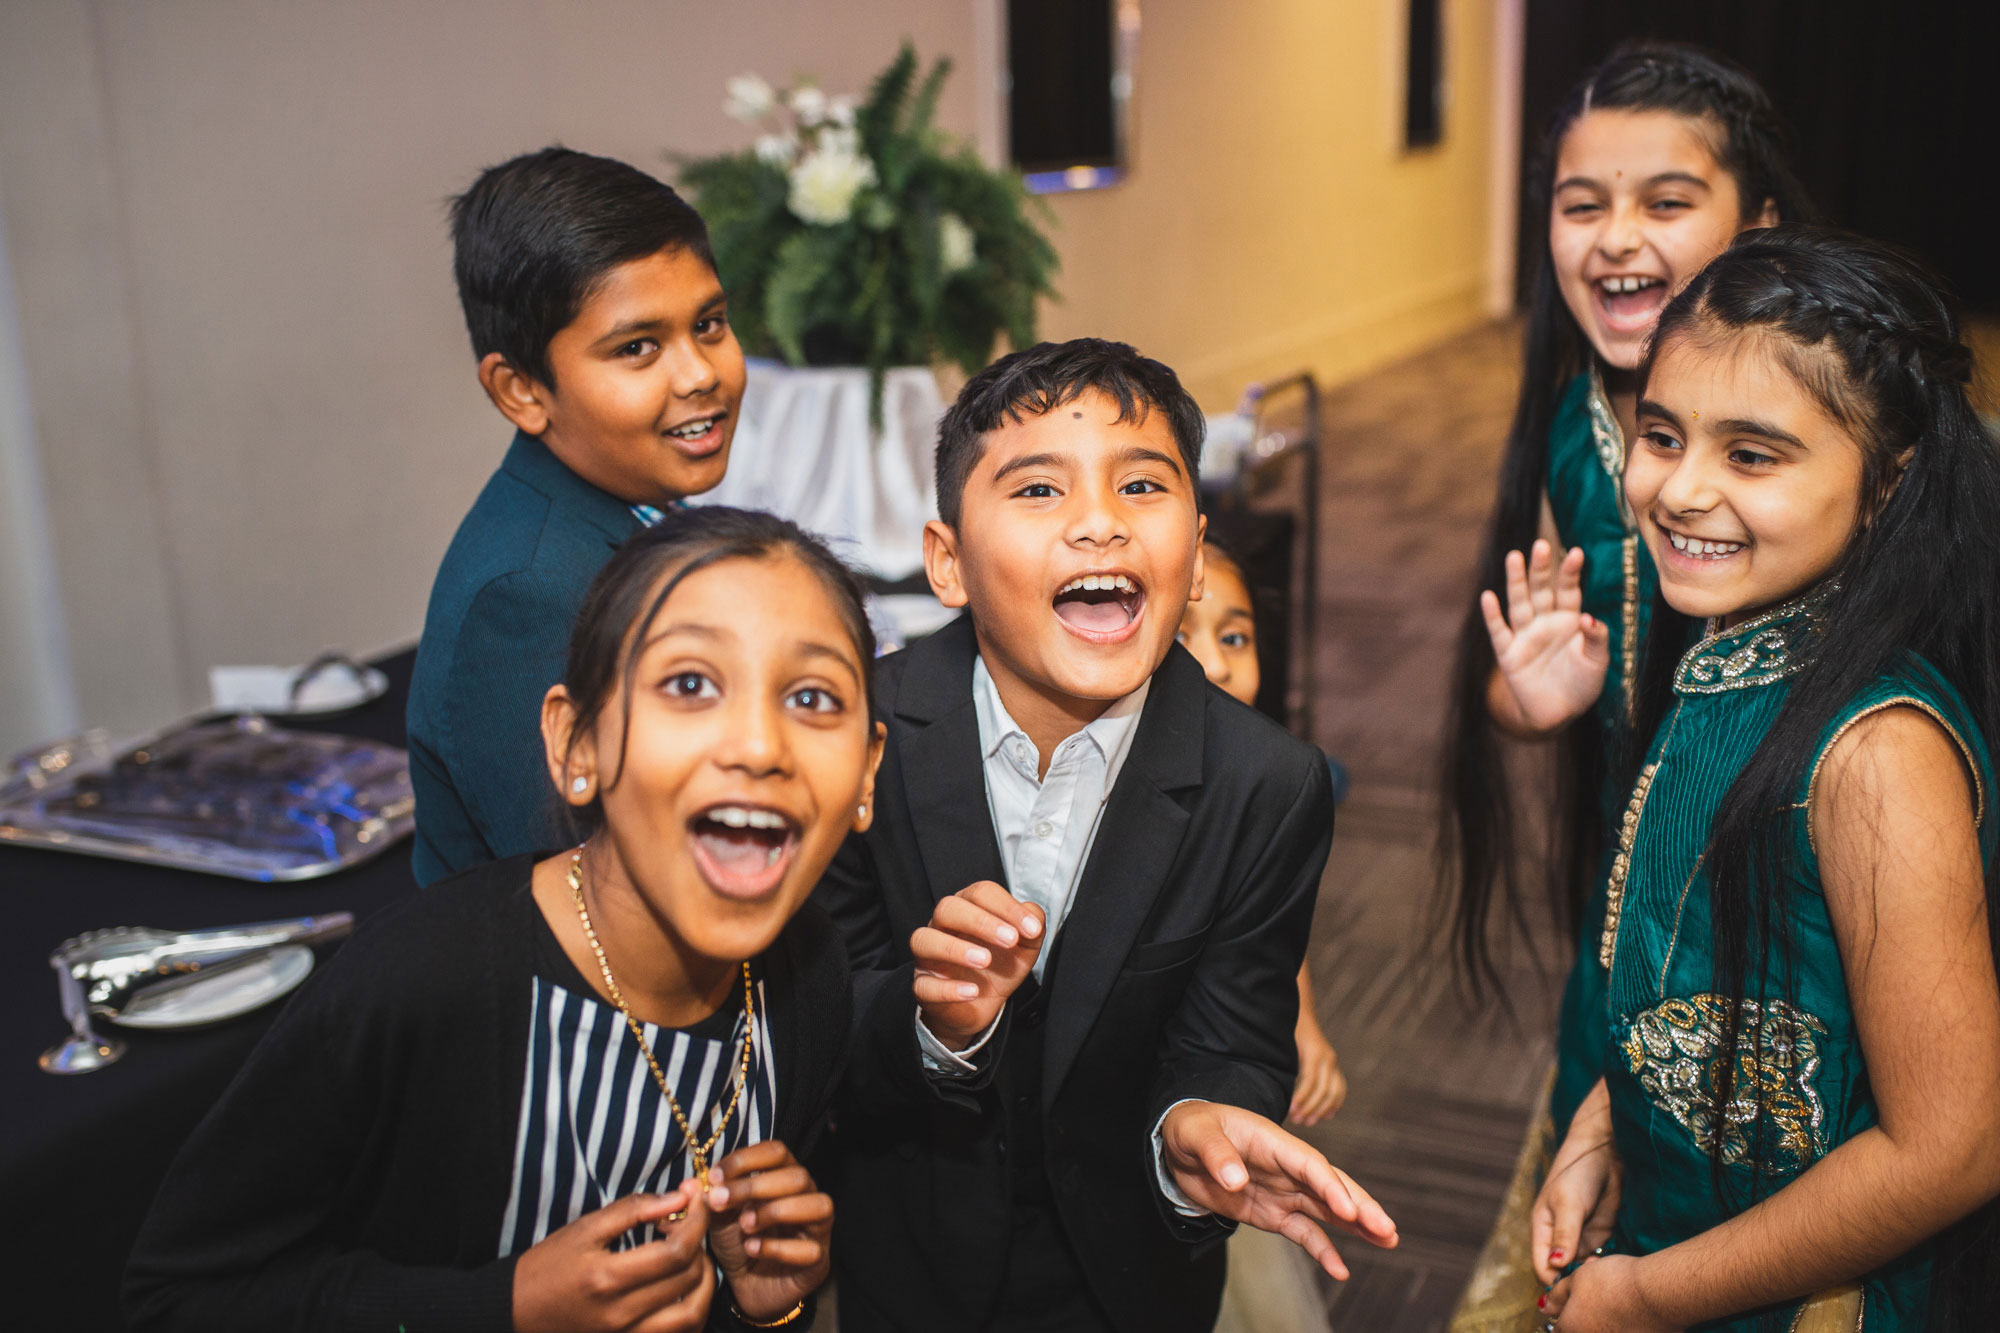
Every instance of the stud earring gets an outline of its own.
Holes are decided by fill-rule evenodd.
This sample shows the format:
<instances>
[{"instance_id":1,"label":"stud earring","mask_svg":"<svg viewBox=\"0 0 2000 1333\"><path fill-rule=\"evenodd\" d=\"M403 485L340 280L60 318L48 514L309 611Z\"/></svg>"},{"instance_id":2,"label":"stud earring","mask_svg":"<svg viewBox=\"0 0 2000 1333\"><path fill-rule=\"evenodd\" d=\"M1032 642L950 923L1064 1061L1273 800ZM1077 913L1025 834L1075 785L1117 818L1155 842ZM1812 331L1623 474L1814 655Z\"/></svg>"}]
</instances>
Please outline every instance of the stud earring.
<instances>
[{"instance_id":1,"label":"stud earring","mask_svg":"<svg viewBox=\"0 0 2000 1333\"><path fill-rule=\"evenodd\" d=\"M574 778L571 784L571 790L574 794L581 795L589 789L589 778L580 775Z\"/></svg>"},{"instance_id":2,"label":"stud earring","mask_svg":"<svg viewBox=\"0 0 2000 1333\"><path fill-rule=\"evenodd\" d=\"M865 802L858 806L857 816L866 819L868 811L868 806Z\"/></svg>"}]
</instances>

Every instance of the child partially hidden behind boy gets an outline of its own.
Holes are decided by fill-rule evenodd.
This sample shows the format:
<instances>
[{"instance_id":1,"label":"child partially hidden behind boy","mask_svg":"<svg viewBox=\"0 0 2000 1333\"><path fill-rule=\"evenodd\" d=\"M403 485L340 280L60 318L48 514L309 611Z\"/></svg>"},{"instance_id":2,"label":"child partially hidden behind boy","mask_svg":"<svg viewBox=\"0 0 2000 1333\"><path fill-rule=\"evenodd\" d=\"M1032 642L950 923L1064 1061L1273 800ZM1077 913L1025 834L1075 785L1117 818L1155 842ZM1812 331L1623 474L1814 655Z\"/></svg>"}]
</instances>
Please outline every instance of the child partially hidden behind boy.
<instances>
[{"instance_id":1,"label":"child partially hidden behind boy","mask_svg":"<svg viewBox=\"0 0 2000 1333\"><path fill-rule=\"evenodd\" d=\"M926 526L926 569L934 591L970 614L880 665L874 699L889 732L871 828L850 838L815 893L839 924L855 963L855 1045L840 1096L828 1187L838 1203L840 1313L843 1330L1209 1330L1224 1285L1222 1241L1237 1220L1291 1236L1338 1278L1346 1271L1318 1222L1390 1246L1396 1229L1377 1204L1317 1152L1275 1125L1292 1096L1298 973L1332 829L1333 805L1324 757L1206 683L1201 667L1174 642L1184 606L1203 578L1196 482L1203 419L1170 370L1121 344L1087 339L1014 353L972 379L941 424L937 472L941 519Z\"/></svg>"},{"instance_id":2,"label":"child partially hidden behind boy","mask_svg":"<svg viewBox=\"0 0 2000 1333\"><path fill-rule=\"evenodd\" d=\"M724 475L746 373L701 217L663 183L623 163L554 146L490 168L452 205L455 273L482 387L516 432L506 456L459 527L434 582L411 690L408 730L417 822L413 872L425 884L475 864L554 847L561 839L546 792L539 726L542 694L562 673L570 630L587 587L622 541L688 496L711 490Z\"/></svg>"}]
</instances>

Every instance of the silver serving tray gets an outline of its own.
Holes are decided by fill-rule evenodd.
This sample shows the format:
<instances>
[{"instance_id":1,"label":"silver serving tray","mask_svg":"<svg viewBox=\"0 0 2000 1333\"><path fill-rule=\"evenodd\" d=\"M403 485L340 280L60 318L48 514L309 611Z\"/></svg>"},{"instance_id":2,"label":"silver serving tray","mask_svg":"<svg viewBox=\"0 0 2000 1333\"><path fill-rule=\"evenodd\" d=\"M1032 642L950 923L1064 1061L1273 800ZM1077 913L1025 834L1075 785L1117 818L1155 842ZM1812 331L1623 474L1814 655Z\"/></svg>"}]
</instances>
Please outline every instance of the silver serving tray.
<instances>
[{"instance_id":1,"label":"silver serving tray","mask_svg":"<svg viewBox=\"0 0 2000 1333\"><path fill-rule=\"evenodd\" d=\"M258 882L292 882L322 876L376 857L414 827L414 808L406 750L357 738L284 730L255 715L185 722L135 742L117 744L98 731L18 757L0 779L0 842L185 869Z\"/></svg>"}]
</instances>

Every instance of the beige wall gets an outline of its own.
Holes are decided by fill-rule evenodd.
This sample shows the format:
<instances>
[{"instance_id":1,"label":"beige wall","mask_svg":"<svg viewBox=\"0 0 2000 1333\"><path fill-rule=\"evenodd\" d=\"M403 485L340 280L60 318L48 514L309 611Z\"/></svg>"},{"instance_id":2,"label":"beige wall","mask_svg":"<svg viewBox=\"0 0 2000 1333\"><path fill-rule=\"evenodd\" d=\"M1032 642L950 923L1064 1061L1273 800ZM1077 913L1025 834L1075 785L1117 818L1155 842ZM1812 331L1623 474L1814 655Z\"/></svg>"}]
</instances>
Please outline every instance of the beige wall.
<instances>
[{"instance_id":1,"label":"beige wall","mask_svg":"<svg viewBox=\"0 0 2000 1333\"><path fill-rule=\"evenodd\" d=\"M1063 302L1047 312L1044 331L1055 338L1090 333L1119 335L1173 365L1211 411L1226 409L1246 382L1303 368L1339 381L1480 319L1487 251L1493 0L1444 0L1448 101L1443 145L1408 155L1401 150L1405 5L1391 0L1268 0L1224 5L1208 0L1142 0L1133 171L1119 188L1054 197L1064 264Z\"/></svg>"},{"instance_id":2,"label":"beige wall","mask_svg":"<svg viewBox=\"0 0 2000 1333\"><path fill-rule=\"evenodd\" d=\"M940 115L946 126L994 144L999 0L328 0L40 0L0 7L0 223L13 276L25 385L54 567L78 715L123 729L159 722L203 701L211 663L303 660L329 645L366 653L414 639L443 546L504 446L506 431L477 390L451 283L441 204L483 165L554 140L661 168L666 147L702 152L743 141L719 108L723 79L742 70L816 73L829 88L861 88L903 35L960 63ZM1336 379L1475 319L1484 257L1491 0L1447 0L1452 99L1445 147L1409 157L1398 152L1401 5L1392 0L1143 0L1135 171L1123 188L1055 199L1066 302L1048 311L1045 333L1124 336L1177 365L1211 407L1225 407L1243 381L1305 365ZM0 706L0 751L35 737ZM0 634L63 629L17 619Z\"/></svg>"},{"instance_id":3,"label":"beige wall","mask_svg":"<svg viewBox=\"0 0 2000 1333\"><path fill-rule=\"evenodd\" d=\"M434 571L452 531L503 449L508 433L479 393L452 286L441 203L486 164L554 140L665 170L663 150L733 147L742 131L720 112L723 79L742 70L815 73L831 88L861 88L904 36L965 63L973 44L971 5L919 0L835 4L800 0L373 0L41 0L0 6L0 189L54 552L82 718L127 729L161 721L205 700L211 663L304 660L327 645L367 652L415 638ZM970 79L948 90L943 119L968 133L975 127ZM19 728L0 749L32 739Z\"/></svg>"}]
</instances>

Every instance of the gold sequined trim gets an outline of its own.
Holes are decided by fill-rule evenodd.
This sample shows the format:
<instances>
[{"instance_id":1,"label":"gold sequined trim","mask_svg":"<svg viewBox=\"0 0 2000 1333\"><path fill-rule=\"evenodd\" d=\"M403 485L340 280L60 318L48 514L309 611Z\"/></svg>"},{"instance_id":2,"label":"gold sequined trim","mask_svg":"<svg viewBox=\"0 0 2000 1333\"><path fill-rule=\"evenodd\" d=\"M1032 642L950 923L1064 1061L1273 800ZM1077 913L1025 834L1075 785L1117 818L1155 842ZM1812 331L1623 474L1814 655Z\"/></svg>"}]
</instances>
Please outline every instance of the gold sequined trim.
<instances>
[{"instance_id":1,"label":"gold sequined trim","mask_svg":"<svg viewBox=\"0 0 2000 1333\"><path fill-rule=\"evenodd\" d=\"M1599 369L1593 361L1589 374L1590 378L1587 405L1594 445L1604 471L1613 482L1617 505L1629 528L1632 522L1623 497L1622 483L1626 446L1622 430L1609 404Z\"/></svg>"},{"instance_id":2,"label":"gold sequined trim","mask_svg":"<svg viewBox=\"0 0 2000 1333\"><path fill-rule=\"evenodd\" d=\"M1653 1105L1679 1123L1706 1154L1718 1151L1725 1164L1759 1160L1766 1168L1789 1174L1804 1170L1827 1152L1826 1112L1815 1084L1823 1060L1817 1040L1828 1032L1823 1021L1779 999L1759 1003L1710 993L1668 1000L1633 1017L1622 1046L1630 1070ZM1726 1044L1727 1018L1732 1006L1740 1006L1740 1041L1730 1101L1718 1108L1715 1094Z\"/></svg>"},{"instance_id":3,"label":"gold sequined trim","mask_svg":"<svg viewBox=\"0 0 2000 1333\"><path fill-rule=\"evenodd\" d=\"M1676 672L1675 690L1684 694L1710 694L1765 685L1797 672L1804 660L1792 650L1810 629L1815 610L1825 595L1817 588L1807 595L1720 633L1711 619L1706 636L1686 652Z\"/></svg>"},{"instance_id":4,"label":"gold sequined trim","mask_svg":"<svg viewBox=\"0 0 2000 1333\"><path fill-rule=\"evenodd\" d=\"M1671 716L1657 757L1641 770L1619 828L1618 845L1608 876L1605 920L1600 941L1599 958L1601 965L1608 969L1613 965L1626 888L1637 830L1657 770L1665 759L1681 713L1681 705L1677 704Z\"/></svg>"},{"instance_id":5,"label":"gold sequined trim","mask_svg":"<svg viewBox=\"0 0 2000 1333\"><path fill-rule=\"evenodd\" d=\"M1639 582L1638 567L1638 536L1629 533L1623 540L1623 600L1621 634L1621 668L1626 724L1631 725L1634 721L1638 641Z\"/></svg>"},{"instance_id":6,"label":"gold sequined trim","mask_svg":"<svg viewBox=\"0 0 2000 1333\"><path fill-rule=\"evenodd\" d=\"M1806 811L1806 823L1809 845L1816 856L1817 848L1812 829L1811 807L1821 769L1834 747L1851 728L1869 716L1896 707L1912 707L1926 714L1948 733L1960 749L1975 795L1975 827L1982 826L1986 807L1986 795L1981 774L1972 748L1956 728L1934 707L1922 699L1905 695L1882 700L1857 713L1838 728L1821 750L1809 775L1806 799L1799 807Z\"/></svg>"}]
</instances>

